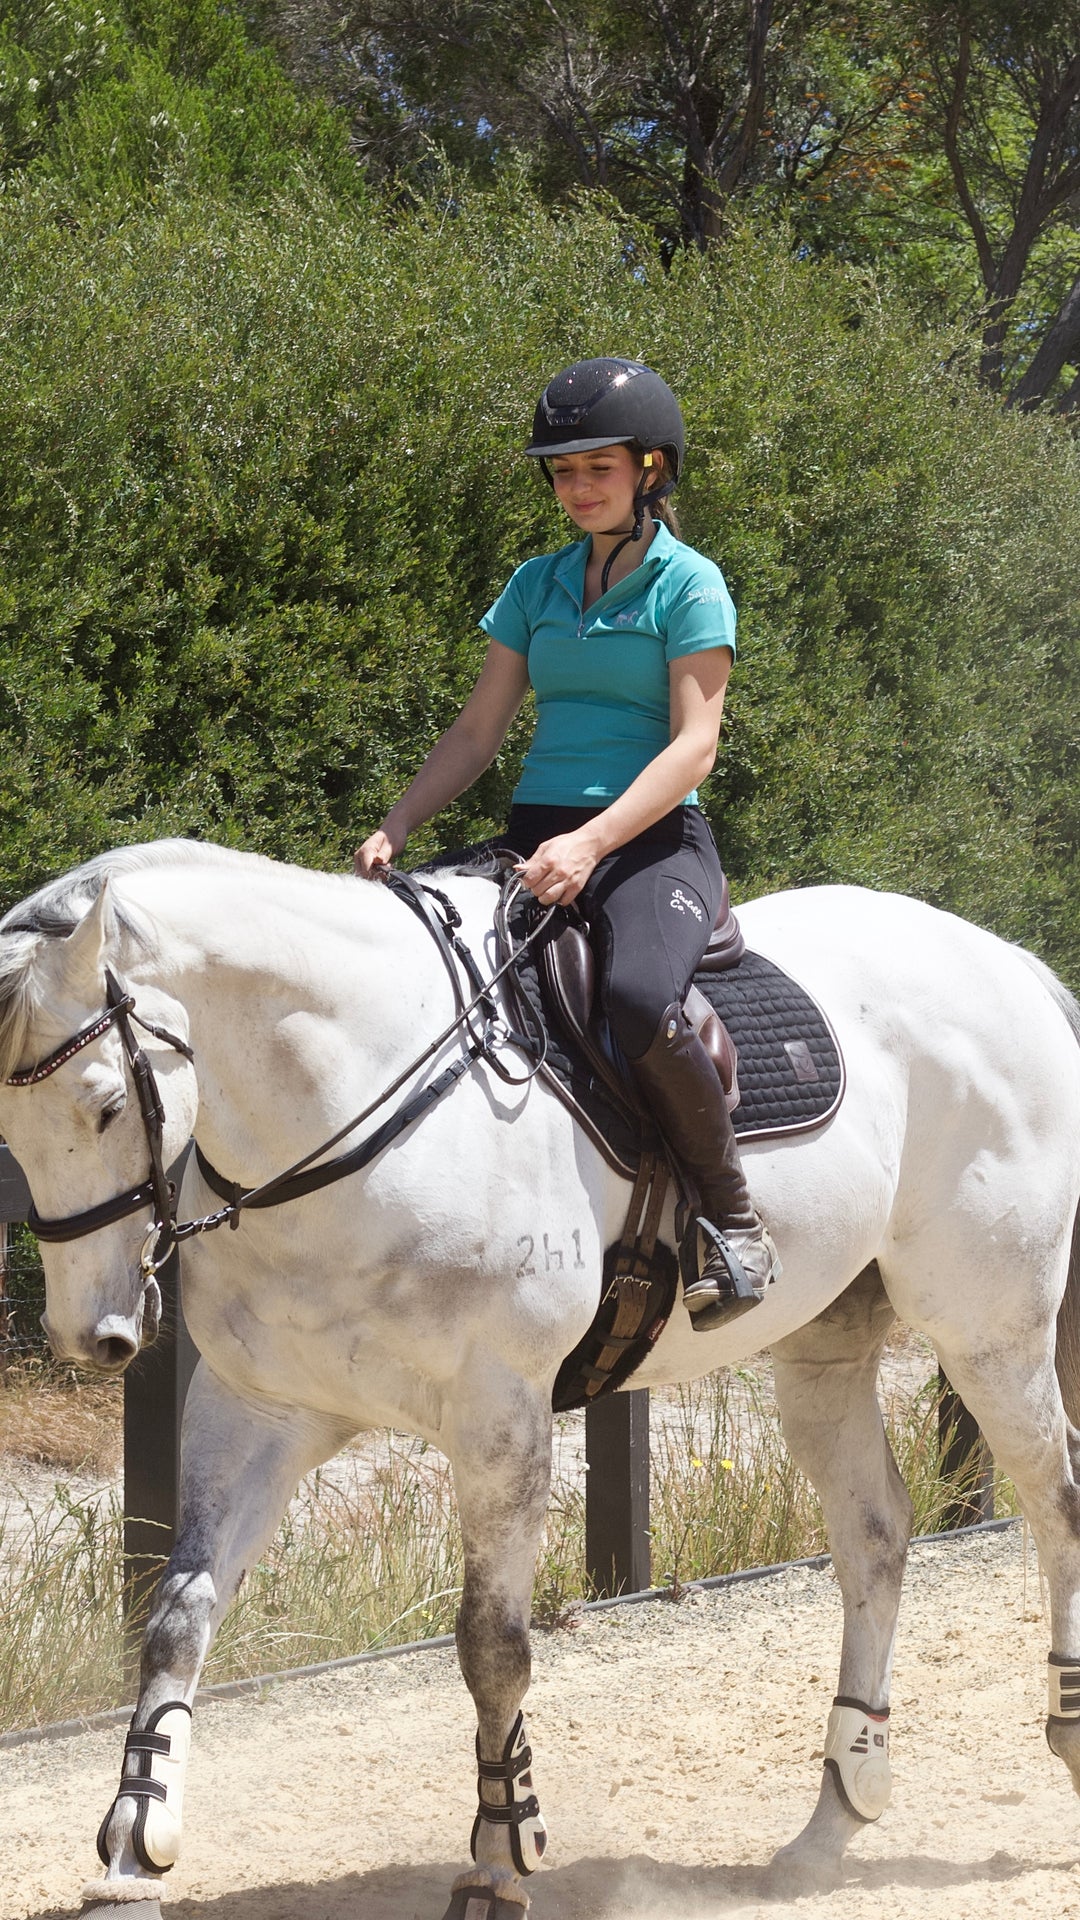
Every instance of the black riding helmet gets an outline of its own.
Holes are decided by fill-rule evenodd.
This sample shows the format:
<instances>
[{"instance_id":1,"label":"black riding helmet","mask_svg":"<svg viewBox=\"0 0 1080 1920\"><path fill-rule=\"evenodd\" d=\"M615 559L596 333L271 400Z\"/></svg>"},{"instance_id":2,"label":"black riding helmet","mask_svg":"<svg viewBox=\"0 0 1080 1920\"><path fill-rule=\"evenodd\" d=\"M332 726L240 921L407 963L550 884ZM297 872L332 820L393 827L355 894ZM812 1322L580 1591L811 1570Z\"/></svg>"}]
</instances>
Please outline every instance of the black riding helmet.
<instances>
[{"instance_id":1,"label":"black riding helmet","mask_svg":"<svg viewBox=\"0 0 1080 1920\"><path fill-rule=\"evenodd\" d=\"M535 411L531 441L524 451L546 467L546 456L591 451L611 444L634 444L644 451L660 447L667 455L671 482L678 480L684 460L685 431L680 408L673 392L653 370L640 363L614 356L578 362L556 375L546 386Z\"/></svg>"},{"instance_id":2,"label":"black riding helmet","mask_svg":"<svg viewBox=\"0 0 1080 1920\"><path fill-rule=\"evenodd\" d=\"M614 356L578 362L557 374L544 389L534 415L532 437L525 454L538 459L547 480L553 482L546 457L593 451L615 444L630 445L643 454L658 448L665 453L665 477L658 486L648 488L644 469L634 497L634 527L606 558L600 592L606 592L613 562L628 542L642 540L645 511L654 508L671 492L681 473L685 449L685 427L676 397L659 375L641 363Z\"/></svg>"}]
</instances>

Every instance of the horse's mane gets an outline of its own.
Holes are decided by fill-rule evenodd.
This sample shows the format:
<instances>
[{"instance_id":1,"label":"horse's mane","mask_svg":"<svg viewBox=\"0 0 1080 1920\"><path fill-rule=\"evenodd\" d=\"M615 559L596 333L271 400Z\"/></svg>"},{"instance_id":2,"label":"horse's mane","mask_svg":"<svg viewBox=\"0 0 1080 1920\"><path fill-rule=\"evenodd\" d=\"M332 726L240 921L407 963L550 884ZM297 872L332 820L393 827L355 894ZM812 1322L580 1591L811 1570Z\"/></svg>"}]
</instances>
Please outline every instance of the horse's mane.
<instances>
[{"instance_id":1,"label":"horse's mane","mask_svg":"<svg viewBox=\"0 0 1080 1920\"><path fill-rule=\"evenodd\" d=\"M206 843L174 839L119 848L102 853L40 888L0 917L0 1078L6 1078L16 1067L30 1026L41 1006L40 975L34 964L46 941L68 937L98 899L106 880L146 868L203 864L272 865L262 857ZM113 907L117 928L127 941L143 947L149 942L149 929L139 914L114 891Z\"/></svg>"}]
</instances>

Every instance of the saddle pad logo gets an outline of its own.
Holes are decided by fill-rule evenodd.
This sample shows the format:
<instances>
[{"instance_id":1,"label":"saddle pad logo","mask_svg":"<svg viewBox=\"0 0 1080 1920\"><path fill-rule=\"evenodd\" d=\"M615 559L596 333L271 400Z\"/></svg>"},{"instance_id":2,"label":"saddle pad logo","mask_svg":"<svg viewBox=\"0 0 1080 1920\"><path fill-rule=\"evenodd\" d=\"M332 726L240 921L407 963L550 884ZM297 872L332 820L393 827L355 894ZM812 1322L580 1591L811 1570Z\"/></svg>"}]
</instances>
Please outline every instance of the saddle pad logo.
<instances>
[{"instance_id":1,"label":"saddle pad logo","mask_svg":"<svg viewBox=\"0 0 1080 1920\"><path fill-rule=\"evenodd\" d=\"M700 923L704 917L701 907L695 899L684 892L678 885L674 890L669 903L672 909L681 913L690 912Z\"/></svg>"},{"instance_id":2,"label":"saddle pad logo","mask_svg":"<svg viewBox=\"0 0 1080 1920\"><path fill-rule=\"evenodd\" d=\"M805 1040L784 1041L784 1050L791 1064L796 1080L802 1083L810 1083L818 1081L820 1076L808 1044Z\"/></svg>"}]
</instances>

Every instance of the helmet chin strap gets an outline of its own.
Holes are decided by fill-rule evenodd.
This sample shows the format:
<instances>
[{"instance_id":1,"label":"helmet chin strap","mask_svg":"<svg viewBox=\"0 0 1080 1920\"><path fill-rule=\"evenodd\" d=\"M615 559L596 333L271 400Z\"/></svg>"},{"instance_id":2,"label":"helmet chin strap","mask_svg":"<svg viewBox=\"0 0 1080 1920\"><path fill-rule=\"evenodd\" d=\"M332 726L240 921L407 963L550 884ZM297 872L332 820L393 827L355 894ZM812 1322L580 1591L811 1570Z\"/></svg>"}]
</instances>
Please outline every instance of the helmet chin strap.
<instances>
[{"instance_id":1,"label":"helmet chin strap","mask_svg":"<svg viewBox=\"0 0 1080 1920\"><path fill-rule=\"evenodd\" d=\"M634 496L634 523L631 531L624 534L605 560L601 577L601 597L608 589L611 571L615 561L627 544L638 542L643 538L643 526L646 509L659 504L673 489L675 481L671 479L650 490L645 484L651 465L651 460L645 465ZM611 529L610 534L620 533L621 529Z\"/></svg>"}]
</instances>

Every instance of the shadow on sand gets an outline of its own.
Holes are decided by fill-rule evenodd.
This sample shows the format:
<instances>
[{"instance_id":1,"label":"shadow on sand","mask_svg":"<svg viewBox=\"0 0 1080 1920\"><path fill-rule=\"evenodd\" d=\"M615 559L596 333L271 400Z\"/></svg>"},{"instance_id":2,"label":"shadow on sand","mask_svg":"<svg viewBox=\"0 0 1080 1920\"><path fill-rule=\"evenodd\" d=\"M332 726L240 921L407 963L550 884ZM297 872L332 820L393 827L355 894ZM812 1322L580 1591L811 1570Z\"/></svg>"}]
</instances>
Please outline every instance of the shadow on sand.
<instances>
[{"instance_id":1,"label":"shadow on sand","mask_svg":"<svg viewBox=\"0 0 1080 1920\"><path fill-rule=\"evenodd\" d=\"M626 1858L584 1858L542 1874L531 1886L534 1920L708 1920L765 1903L776 1908L777 1920L785 1920L785 1906L794 1918L793 1902L811 1890L792 1886L789 1873L782 1880L767 1866L743 1865L687 1868L641 1856ZM459 1863L419 1867L404 1864L322 1881L266 1885L200 1900L189 1898L170 1899L164 1910L168 1920L441 1920ZM1033 1863L999 1851L990 1858L966 1862L922 1856L902 1856L865 1863L850 1863L833 1883L813 1889L823 1894L840 1887L894 1893L905 1888L941 1891L1020 1882L1033 1871ZM34 1920L56 1920L53 1911Z\"/></svg>"}]
</instances>

